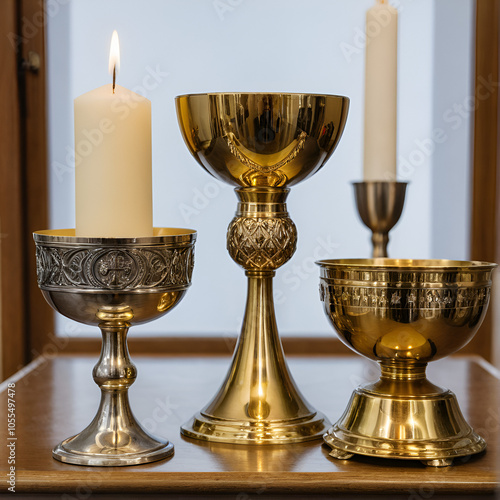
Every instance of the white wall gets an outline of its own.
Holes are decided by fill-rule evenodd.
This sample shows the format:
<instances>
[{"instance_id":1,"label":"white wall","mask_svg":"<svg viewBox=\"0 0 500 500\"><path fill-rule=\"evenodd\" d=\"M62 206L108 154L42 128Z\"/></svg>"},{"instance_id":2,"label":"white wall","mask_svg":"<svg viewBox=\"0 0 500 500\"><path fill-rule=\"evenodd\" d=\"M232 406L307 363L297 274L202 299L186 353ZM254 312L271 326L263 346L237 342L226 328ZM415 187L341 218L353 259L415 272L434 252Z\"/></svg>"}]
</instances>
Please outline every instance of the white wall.
<instances>
[{"instance_id":1,"label":"white wall","mask_svg":"<svg viewBox=\"0 0 500 500\"><path fill-rule=\"evenodd\" d=\"M137 91L154 72L158 86L143 93L153 102L154 223L159 226L193 227L199 231L193 286L179 307L160 320L134 329L151 334L201 334L234 336L238 332L245 302L245 280L243 271L232 262L225 249L226 226L234 214L237 199L231 189L210 177L190 156L178 131L173 98L182 93L217 91L276 91L328 93L350 96L351 108L343 139L330 161L317 175L292 189L288 207L299 231L298 252L279 272L275 281L278 324L283 335L334 334L323 315L318 296L318 271L312 262L319 257L363 257L371 254L370 233L362 224L355 209L351 182L361 180L364 50L362 35L365 13L374 0L251 0L150 0L146 2L115 0L70 0L48 23L50 143L51 178L51 228L74 227L74 166L63 167L67 150L73 148L72 98L108 82L107 61L111 31L119 30L123 65L117 82ZM468 93L470 63L470 30L472 0L428 0L403 0L392 2L400 9L399 55L399 146L400 180L410 181L405 209L400 224L391 232L390 256L428 258L439 252L441 257L465 256L468 231L464 208L457 213L455 238L448 239L436 222L436 212L446 214L457 193L443 186L438 197L433 184L454 171L460 157L459 193L467 192L464 182L468 167L467 124L462 127L460 139L447 141L439 147L439 168L431 155L418 153L422 140L431 137L446 98ZM85 334L93 330L58 319L58 333ZM453 57L453 80L434 58L435 54ZM462 44L441 46L447 36L464 39ZM459 23L450 23L445 14L460 19Z\"/></svg>"},{"instance_id":2,"label":"white wall","mask_svg":"<svg viewBox=\"0 0 500 500\"><path fill-rule=\"evenodd\" d=\"M435 2L435 39L433 77L434 81L433 114L433 129L439 131L440 142L428 143L430 148L435 148L432 160L432 252L432 258L469 259L470 249L469 235L470 229L470 211L472 180L471 174L472 142L472 119L474 101L473 76L474 50L473 35L474 3L470 0L440 0Z\"/></svg>"}]
</instances>

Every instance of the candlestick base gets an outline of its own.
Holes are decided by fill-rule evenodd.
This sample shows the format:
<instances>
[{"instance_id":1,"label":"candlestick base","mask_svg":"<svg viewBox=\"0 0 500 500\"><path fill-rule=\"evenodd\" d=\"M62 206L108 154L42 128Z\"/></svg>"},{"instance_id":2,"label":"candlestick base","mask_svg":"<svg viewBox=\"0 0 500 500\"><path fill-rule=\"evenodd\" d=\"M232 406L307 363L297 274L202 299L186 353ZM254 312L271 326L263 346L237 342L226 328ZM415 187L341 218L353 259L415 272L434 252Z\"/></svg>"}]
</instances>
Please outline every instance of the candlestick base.
<instances>
[{"instance_id":1,"label":"candlestick base","mask_svg":"<svg viewBox=\"0 0 500 500\"><path fill-rule=\"evenodd\" d=\"M91 441L86 442L82 448L77 451L71 450L80 434L62 442L54 448L52 454L53 458L61 462L75 465L94 466L124 466L137 465L162 460L168 458L174 454L174 447L172 443L167 442L158 442L145 445L147 449L141 453L133 453L124 449L123 454L119 455L101 453L93 450L100 449L99 444ZM156 445L157 449L151 448Z\"/></svg>"},{"instance_id":2,"label":"candlestick base","mask_svg":"<svg viewBox=\"0 0 500 500\"><path fill-rule=\"evenodd\" d=\"M391 181L367 181L353 183L355 190L355 195L357 207L361 218L363 222L372 232L373 258L384 257L388 257L387 248L389 240L389 232L397 223L401 215L404 205L407 183Z\"/></svg>"}]
</instances>

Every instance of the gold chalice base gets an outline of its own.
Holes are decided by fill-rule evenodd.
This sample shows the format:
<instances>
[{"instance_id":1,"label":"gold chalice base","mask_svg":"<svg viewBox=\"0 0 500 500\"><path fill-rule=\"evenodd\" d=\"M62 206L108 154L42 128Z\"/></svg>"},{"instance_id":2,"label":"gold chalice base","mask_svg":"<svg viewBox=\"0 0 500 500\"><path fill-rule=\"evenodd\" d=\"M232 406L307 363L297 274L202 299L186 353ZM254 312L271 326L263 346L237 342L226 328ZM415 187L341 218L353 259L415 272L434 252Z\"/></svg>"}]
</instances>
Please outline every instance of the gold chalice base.
<instances>
[{"instance_id":1,"label":"gold chalice base","mask_svg":"<svg viewBox=\"0 0 500 500\"><path fill-rule=\"evenodd\" d=\"M288 418L281 421L271 421L266 419L261 421L252 421L245 417L240 420L226 420L199 412L181 427L181 433L187 437L215 442L238 444L286 444L295 443L318 439L330 423L320 412L313 412L303 418Z\"/></svg>"},{"instance_id":2,"label":"gold chalice base","mask_svg":"<svg viewBox=\"0 0 500 500\"><path fill-rule=\"evenodd\" d=\"M378 362L381 368L381 376L378 381L361 386L355 390L344 414L324 435L324 440L332 449L331 456L340 459L349 459L355 454L378 457L420 460L431 467L452 465L453 458L478 453L485 449L486 443L468 424L461 413L456 396L449 390L436 386L427 380L425 372L427 363L456 352L471 340L481 324L489 302L492 271L497 265L483 262L381 259L354 259L321 261L321 296L326 313L344 344L364 356Z\"/></svg>"}]
</instances>

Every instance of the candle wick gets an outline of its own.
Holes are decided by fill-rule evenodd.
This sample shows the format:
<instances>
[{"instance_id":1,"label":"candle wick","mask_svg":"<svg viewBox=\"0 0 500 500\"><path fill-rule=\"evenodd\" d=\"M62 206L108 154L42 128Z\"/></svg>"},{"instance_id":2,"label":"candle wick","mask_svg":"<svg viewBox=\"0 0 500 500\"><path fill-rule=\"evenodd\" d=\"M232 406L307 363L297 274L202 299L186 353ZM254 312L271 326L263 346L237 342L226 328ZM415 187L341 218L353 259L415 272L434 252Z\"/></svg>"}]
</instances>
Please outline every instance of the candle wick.
<instances>
[{"instance_id":1,"label":"candle wick","mask_svg":"<svg viewBox=\"0 0 500 500\"><path fill-rule=\"evenodd\" d=\"M115 92L116 76L116 65L114 65L113 70L113 83L112 87L113 91L113 95Z\"/></svg>"}]
</instances>

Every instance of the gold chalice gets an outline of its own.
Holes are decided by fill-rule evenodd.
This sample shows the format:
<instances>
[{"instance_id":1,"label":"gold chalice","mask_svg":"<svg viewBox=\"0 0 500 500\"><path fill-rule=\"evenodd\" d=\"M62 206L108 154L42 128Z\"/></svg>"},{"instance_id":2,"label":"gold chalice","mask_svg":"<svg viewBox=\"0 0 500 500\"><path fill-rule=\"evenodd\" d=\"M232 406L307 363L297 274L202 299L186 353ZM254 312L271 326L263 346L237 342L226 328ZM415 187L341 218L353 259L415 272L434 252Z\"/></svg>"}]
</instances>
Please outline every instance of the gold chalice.
<instances>
[{"instance_id":1,"label":"gold chalice","mask_svg":"<svg viewBox=\"0 0 500 500\"><path fill-rule=\"evenodd\" d=\"M86 238L74 236L74 229L38 231L34 233L36 248L38 284L47 302L59 313L81 323L99 326L103 337L101 355L93 371L94 380L101 390L101 401L95 417L88 427L78 434L63 441L54 448L52 457L63 462L79 465L96 466L111 466L132 465L155 461L171 456L175 450L168 440L149 435L136 420L129 405L128 390L136 379L137 371L129 356L126 338L129 327L153 320L165 314L181 300L190 284L194 261L194 245L197 232L187 229L155 228L154 236L137 238Z\"/></svg>"},{"instance_id":2,"label":"gold chalice","mask_svg":"<svg viewBox=\"0 0 500 500\"><path fill-rule=\"evenodd\" d=\"M462 415L455 394L433 384L425 376L427 362L442 358L459 350L471 340L481 324L489 302L492 274L496 263L440 260L377 259L325 260L318 263L321 267L320 292L326 313L343 343L360 354L379 363L381 370L380 380L356 388L347 408L339 420L324 436L324 440L332 449L331 456L345 460L356 454L379 457L420 460L431 467L452 465L453 458L482 452L486 442L471 428Z\"/></svg>"},{"instance_id":3,"label":"gold chalice","mask_svg":"<svg viewBox=\"0 0 500 500\"><path fill-rule=\"evenodd\" d=\"M275 318L272 289L272 281L276 270L291 258L296 248L297 230L287 211L286 203L289 187L312 175L324 165L334 150L342 134L347 115L349 99L339 96L304 94L242 93L214 93L178 96L176 102L179 125L188 148L200 165L216 178L235 186L239 202L237 212L228 229L227 248L232 258L245 269L248 280L247 306L239 339L228 374L218 393L210 403L181 428L185 436L212 441L247 444L271 444L297 442L320 437L330 423L306 402L293 381L285 360Z\"/></svg>"}]
</instances>

